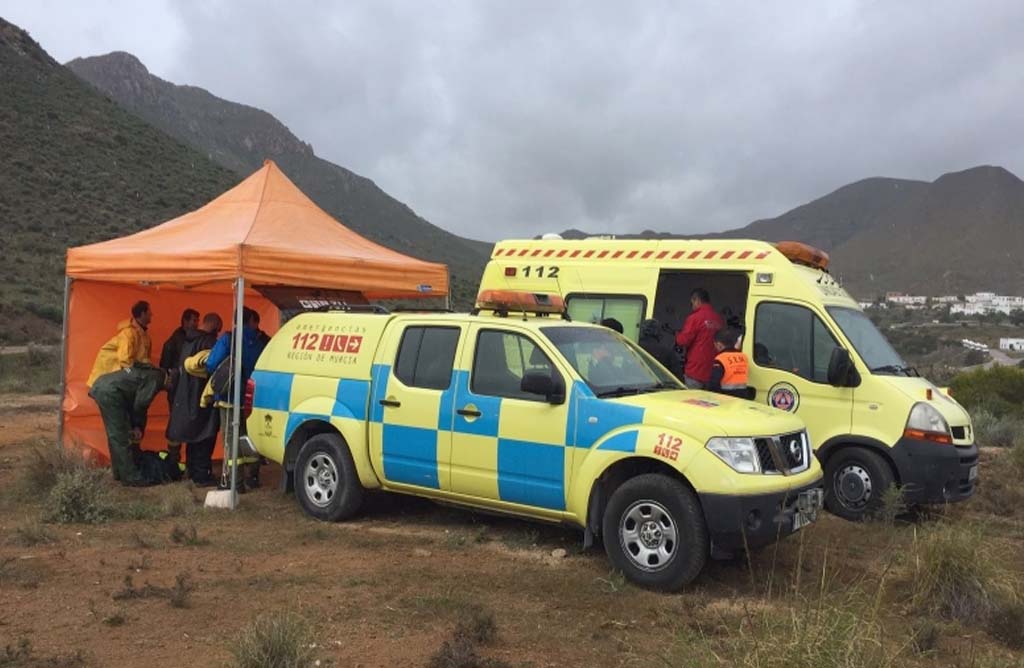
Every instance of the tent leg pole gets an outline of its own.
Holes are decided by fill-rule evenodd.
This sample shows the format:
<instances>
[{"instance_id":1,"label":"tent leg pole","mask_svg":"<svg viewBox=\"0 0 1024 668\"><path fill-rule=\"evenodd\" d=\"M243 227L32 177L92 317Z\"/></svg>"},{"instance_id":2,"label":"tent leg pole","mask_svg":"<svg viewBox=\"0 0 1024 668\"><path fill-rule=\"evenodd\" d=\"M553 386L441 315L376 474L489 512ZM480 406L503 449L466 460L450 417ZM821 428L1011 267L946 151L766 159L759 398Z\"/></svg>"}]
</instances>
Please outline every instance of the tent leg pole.
<instances>
[{"instance_id":1,"label":"tent leg pole","mask_svg":"<svg viewBox=\"0 0 1024 668\"><path fill-rule=\"evenodd\" d=\"M449 272L446 265L446 273L448 281L445 299L445 308L450 311L452 308L451 292L452 288L450 270Z\"/></svg>"},{"instance_id":2,"label":"tent leg pole","mask_svg":"<svg viewBox=\"0 0 1024 668\"><path fill-rule=\"evenodd\" d=\"M236 282L234 335L232 339L233 353L232 414L231 421L232 431L230 441L231 474L230 478L231 500L231 509L236 509L238 502L237 484L238 480L238 467L239 439L241 420L241 405L242 390L241 386L242 366L242 350L244 319L243 313L244 303L244 278L239 277Z\"/></svg>"},{"instance_id":3,"label":"tent leg pole","mask_svg":"<svg viewBox=\"0 0 1024 668\"><path fill-rule=\"evenodd\" d=\"M58 412L57 445L58 449L64 448L64 430L65 424L64 405L67 389L67 375L66 371L67 357L67 345L69 322L69 306L71 285L73 278L65 276L61 346L60 369L60 390Z\"/></svg>"}]
</instances>

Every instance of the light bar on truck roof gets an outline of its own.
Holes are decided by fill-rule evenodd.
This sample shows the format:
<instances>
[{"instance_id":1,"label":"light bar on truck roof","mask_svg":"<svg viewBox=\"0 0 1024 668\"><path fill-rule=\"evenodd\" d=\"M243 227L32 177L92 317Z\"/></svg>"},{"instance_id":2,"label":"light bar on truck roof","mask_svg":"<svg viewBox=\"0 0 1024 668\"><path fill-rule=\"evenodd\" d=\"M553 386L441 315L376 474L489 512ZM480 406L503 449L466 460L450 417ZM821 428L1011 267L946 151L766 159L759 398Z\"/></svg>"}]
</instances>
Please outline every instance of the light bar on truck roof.
<instances>
[{"instance_id":1,"label":"light bar on truck roof","mask_svg":"<svg viewBox=\"0 0 1024 668\"><path fill-rule=\"evenodd\" d=\"M476 302L476 308L479 309L506 312L549 313L563 314L565 310L564 301L560 295L549 293L537 293L521 291L501 290L484 290L479 293Z\"/></svg>"},{"instance_id":2,"label":"light bar on truck roof","mask_svg":"<svg viewBox=\"0 0 1024 668\"><path fill-rule=\"evenodd\" d=\"M782 241L775 244L776 249L792 262L805 265L817 269L826 270L829 264L830 258L828 254L824 251L804 243L793 241Z\"/></svg>"}]
</instances>

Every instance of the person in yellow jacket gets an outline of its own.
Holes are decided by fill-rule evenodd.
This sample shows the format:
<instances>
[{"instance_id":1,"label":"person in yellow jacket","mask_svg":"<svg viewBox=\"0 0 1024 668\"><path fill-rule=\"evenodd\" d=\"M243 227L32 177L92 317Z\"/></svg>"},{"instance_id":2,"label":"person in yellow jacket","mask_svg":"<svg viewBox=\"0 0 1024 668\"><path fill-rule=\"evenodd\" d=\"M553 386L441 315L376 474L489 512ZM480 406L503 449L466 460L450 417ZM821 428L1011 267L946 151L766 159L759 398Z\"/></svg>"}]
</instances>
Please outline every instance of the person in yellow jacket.
<instances>
[{"instance_id":1,"label":"person in yellow jacket","mask_svg":"<svg viewBox=\"0 0 1024 668\"><path fill-rule=\"evenodd\" d=\"M712 364L710 380L706 389L710 391L746 399L753 399L752 394L748 385L748 360L745 354L736 347L740 335L735 329L726 327L715 333L714 346L717 353Z\"/></svg>"},{"instance_id":2,"label":"person in yellow jacket","mask_svg":"<svg viewBox=\"0 0 1024 668\"><path fill-rule=\"evenodd\" d=\"M97 378L112 372L131 367L136 364L151 365L150 359L152 346L148 329L153 317L149 303L145 301L138 301L131 308L131 319L120 322L117 327L118 333L101 347L87 382L87 387L92 387Z\"/></svg>"}]
</instances>

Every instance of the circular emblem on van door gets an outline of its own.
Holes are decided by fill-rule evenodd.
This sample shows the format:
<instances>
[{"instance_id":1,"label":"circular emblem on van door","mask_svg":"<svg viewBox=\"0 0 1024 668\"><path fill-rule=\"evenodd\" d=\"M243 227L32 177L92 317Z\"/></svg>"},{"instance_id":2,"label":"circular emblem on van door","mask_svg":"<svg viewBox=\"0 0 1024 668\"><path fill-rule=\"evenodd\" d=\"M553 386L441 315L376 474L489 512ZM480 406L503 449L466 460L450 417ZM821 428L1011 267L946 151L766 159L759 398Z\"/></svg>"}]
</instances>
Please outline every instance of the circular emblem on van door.
<instances>
[{"instance_id":1,"label":"circular emblem on van door","mask_svg":"<svg viewBox=\"0 0 1024 668\"><path fill-rule=\"evenodd\" d=\"M799 395L795 387L789 383L781 382L773 386L768 393L768 401L771 406L778 409L790 412L795 412L799 405Z\"/></svg>"}]
</instances>

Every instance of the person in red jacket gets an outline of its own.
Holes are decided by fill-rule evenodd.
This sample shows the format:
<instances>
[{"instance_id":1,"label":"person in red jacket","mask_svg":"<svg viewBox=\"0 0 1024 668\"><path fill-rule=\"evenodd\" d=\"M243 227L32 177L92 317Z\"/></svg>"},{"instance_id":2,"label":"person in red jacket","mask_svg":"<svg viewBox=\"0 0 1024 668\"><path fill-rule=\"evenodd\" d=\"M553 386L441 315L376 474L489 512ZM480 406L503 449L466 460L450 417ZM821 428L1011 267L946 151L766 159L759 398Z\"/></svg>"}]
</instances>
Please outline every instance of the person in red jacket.
<instances>
[{"instance_id":1,"label":"person in red jacket","mask_svg":"<svg viewBox=\"0 0 1024 668\"><path fill-rule=\"evenodd\" d=\"M676 334L676 344L685 349L686 355L684 370L684 384L691 389L704 389L710 378L713 361L717 352L714 346L715 335L724 325L722 318L711 306L709 293L704 288L697 288L691 294L690 300L692 311L686 320L682 329Z\"/></svg>"}]
</instances>

